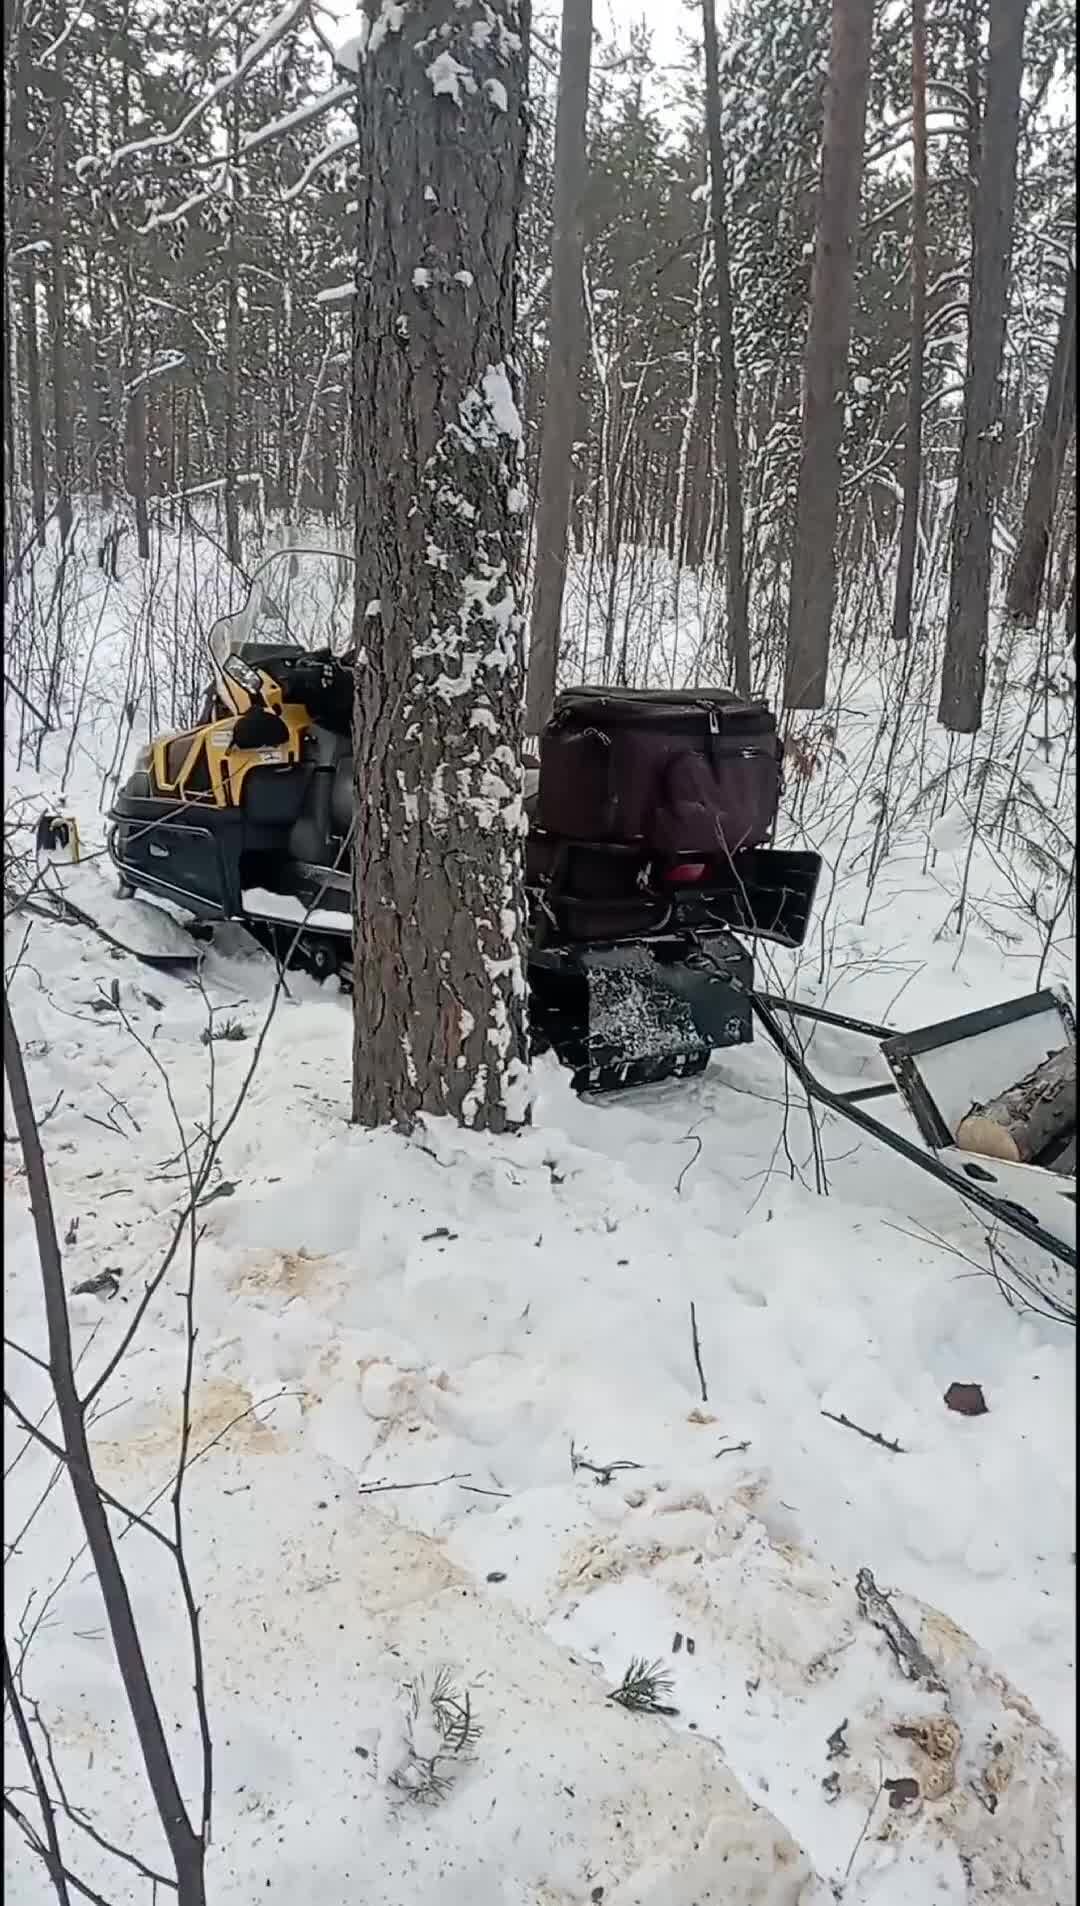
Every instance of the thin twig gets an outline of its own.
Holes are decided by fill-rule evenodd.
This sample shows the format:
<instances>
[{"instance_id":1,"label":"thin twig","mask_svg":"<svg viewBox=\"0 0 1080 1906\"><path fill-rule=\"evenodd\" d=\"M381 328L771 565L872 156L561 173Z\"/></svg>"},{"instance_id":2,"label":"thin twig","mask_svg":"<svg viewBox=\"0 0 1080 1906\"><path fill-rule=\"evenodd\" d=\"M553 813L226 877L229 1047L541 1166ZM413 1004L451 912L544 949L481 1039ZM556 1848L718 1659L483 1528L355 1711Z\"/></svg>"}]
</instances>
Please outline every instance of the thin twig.
<instances>
[{"instance_id":1,"label":"thin twig","mask_svg":"<svg viewBox=\"0 0 1080 1906\"><path fill-rule=\"evenodd\" d=\"M849 1877L857 1855L868 1831L879 1801L884 1790L884 1771L882 1762L879 1757L879 1784L861 1831L850 1855L844 1874L845 1884Z\"/></svg>"},{"instance_id":2,"label":"thin twig","mask_svg":"<svg viewBox=\"0 0 1080 1906\"><path fill-rule=\"evenodd\" d=\"M448 1483L465 1481L470 1472L463 1472L429 1480L397 1483L382 1481L376 1483L360 1485L358 1491L360 1495L409 1490L441 1486Z\"/></svg>"},{"instance_id":3,"label":"thin twig","mask_svg":"<svg viewBox=\"0 0 1080 1906\"><path fill-rule=\"evenodd\" d=\"M690 1307L690 1317L694 1358L700 1386L702 1404L708 1403L708 1396L705 1376L702 1365L700 1340L697 1325L695 1304L691 1300Z\"/></svg>"},{"instance_id":4,"label":"thin twig","mask_svg":"<svg viewBox=\"0 0 1080 1906\"><path fill-rule=\"evenodd\" d=\"M76 1473L80 1472L93 1484L104 1503L144 1530L172 1552L174 1546L170 1537L98 1484L89 1463L82 1464L31 1422L6 1389L3 1393L3 1403L26 1433L53 1456L59 1463L70 1471L74 1480Z\"/></svg>"},{"instance_id":5,"label":"thin twig","mask_svg":"<svg viewBox=\"0 0 1080 1906\"><path fill-rule=\"evenodd\" d=\"M204 1846L187 1813L106 1510L106 1499L94 1475L86 1429L86 1404L78 1395L61 1255L46 1164L8 998L3 999L3 1059L11 1105L30 1192L49 1345L49 1357L65 1456L77 1505L100 1586L114 1650L151 1791L182 1889L194 1906L203 1899Z\"/></svg>"},{"instance_id":6,"label":"thin twig","mask_svg":"<svg viewBox=\"0 0 1080 1906\"><path fill-rule=\"evenodd\" d=\"M909 1453L896 1441L890 1441L878 1433L863 1428L849 1419L843 1414L835 1414L826 1410L821 1410L820 1414L829 1420L853 1431L865 1439L893 1453Z\"/></svg>"},{"instance_id":7,"label":"thin twig","mask_svg":"<svg viewBox=\"0 0 1080 1906\"><path fill-rule=\"evenodd\" d=\"M3 1649L3 1694L9 1707L41 1812L45 1841L39 1848L57 1895L59 1906L70 1906L70 1898L54 1809L16 1684L5 1638Z\"/></svg>"}]
</instances>

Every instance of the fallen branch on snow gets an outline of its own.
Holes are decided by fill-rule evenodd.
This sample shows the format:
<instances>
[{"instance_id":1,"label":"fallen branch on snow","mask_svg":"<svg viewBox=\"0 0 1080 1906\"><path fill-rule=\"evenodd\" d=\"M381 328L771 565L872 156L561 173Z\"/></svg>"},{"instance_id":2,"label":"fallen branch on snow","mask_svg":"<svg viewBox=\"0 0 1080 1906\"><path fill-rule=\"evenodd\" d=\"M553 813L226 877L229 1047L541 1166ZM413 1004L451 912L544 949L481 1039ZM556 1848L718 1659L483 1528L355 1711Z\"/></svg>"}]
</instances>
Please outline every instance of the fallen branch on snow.
<instances>
[{"instance_id":1,"label":"fallen branch on snow","mask_svg":"<svg viewBox=\"0 0 1080 1906\"><path fill-rule=\"evenodd\" d=\"M909 1453L896 1441L892 1441L875 1432L867 1430L850 1420L842 1413L836 1414L823 1409L820 1414L825 1418L839 1425L850 1429L864 1438L893 1453Z\"/></svg>"},{"instance_id":2,"label":"fallen branch on snow","mask_svg":"<svg viewBox=\"0 0 1080 1906\"><path fill-rule=\"evenodd\" d=\"M883 1633L903 1677L908 1681L921 1682L927 1689L947 1695L948 1690L930 1659L892 1606L889 1598L879 1591L871 1571L864 1567L859 1570L856 1579L856 1594L861 1614Z\"/></svg>"},{"instance_id":3,"label":"fallen branch on snow","mask_svg":"<svg viewBox=\"0 0 1080 1906\"><path fill-rule=\"evenodd\" d=\"M707 1385L702 1365L700 1339L698 1334L695 1305L691 1300L690 1309L690 1317L694 1358L700 1386L702 1404L708 1403Z\"/></svg>"}]
</instances>

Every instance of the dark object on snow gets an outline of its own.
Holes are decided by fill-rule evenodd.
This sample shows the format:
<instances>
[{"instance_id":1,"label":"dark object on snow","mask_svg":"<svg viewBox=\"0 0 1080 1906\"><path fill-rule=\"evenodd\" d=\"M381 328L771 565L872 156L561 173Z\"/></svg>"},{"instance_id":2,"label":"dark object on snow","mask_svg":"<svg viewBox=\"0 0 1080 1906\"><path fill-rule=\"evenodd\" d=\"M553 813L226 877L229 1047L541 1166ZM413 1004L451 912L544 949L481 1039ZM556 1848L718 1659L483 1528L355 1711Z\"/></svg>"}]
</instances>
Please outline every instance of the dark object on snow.
<instances>
[{"instance_id":1,"label":"dark object on snow","mask_svg":"<svg viewBox=\"0 0 1080 1906\"><path fill-rule=\"evenodd\" d=\"M884 1787L889 1796L889 1807L893 1810L899 1810L920 1798L920 1788L918 1782L910 1776L885 1780Z\"/></svg>"},{"instance_id":2,"label":"dark object on snow","mask_svg":"<svg viewBox=\"0 0 1080 1906\"><path fill-rule=\"evenodd\" d=\"M72 1287L72 1295L94 1295L112 1299L119 1293L120 1272L114 1268L108 1268Z\"/></svg>"},{"instance_id":3,"label":"dark object on snow","mask_svg":"<svg viewBox=\"0 0 1080 1906\"><path fill-rule=\"evenodd\" d=\"M559 694L552 718L541 736L537 819L540 830L562 839L619 844L675 859L730 857L742 849L762 845L773 831L780 799L782 750L773 716L764 703L747 703L723 688L664 691L575 688Z\"/></svg>"},{"instance_id":4,"label":"dark object on snow","mask_svg":"<svg viewBox=\"0 0 1080 1906\"><path fill-rule=\"evenodd\" d=\"M79 859L79 837L76 823L72 817L43 812L39 817L36 830L35 845L37 854L66 854L73 862Z\"/></svg>"},{"instance_id":5,"label":"dark object on snow","mask_svg":"<svg viewBox=\"0 0 1080 1906\"><path fill-rule=\"evenodd\" d=\"M856 1596L862 1616L883 1633L899 1670L906 1680L922 1683L925 1688L940 1693L948 1693L945 1685L934 1666L912 1633L892 1606L891 1601L878 1589L872 1573L868 1568L860 1568L856 1578Z\"/></svg>"},{"instance_id":6,"label":"dark object on snow","mask_svg":"<svg viewBox=\"0 0 1080 1906\"><path fill-rule=\"evenodd\" d=\"M609 1694L608 1699L633 1712L649 1713L672 1717L678 1715L678 1709L660 1698L672 1693L674 1684L672 1676L667 1673L660 1662L649 1664L643 1659L633 1658L619 1687Z\"/></svg>"},{"instance_id":7,"label":"dark object on snow","mask_svg":"<svg viewBox=\"0 0 1080 1906\"><path fill-rule=\"evenodd\" d=\"M970 1417L974 1417L989 1413L980 1384L953 1382L944 1395L944 1402L951 1411Z\"/></svg>"}]
</instances>

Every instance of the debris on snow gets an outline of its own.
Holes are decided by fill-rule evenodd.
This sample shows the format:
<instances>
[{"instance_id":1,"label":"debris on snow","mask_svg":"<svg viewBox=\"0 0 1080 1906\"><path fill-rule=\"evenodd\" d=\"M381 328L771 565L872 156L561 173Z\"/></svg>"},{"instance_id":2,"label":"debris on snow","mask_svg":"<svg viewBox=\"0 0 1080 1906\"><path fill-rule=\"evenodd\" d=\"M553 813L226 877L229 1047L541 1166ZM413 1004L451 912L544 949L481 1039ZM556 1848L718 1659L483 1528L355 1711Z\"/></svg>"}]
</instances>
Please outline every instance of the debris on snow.
<instances>
[{"instance_id":1,"label":"debris on snow","mask_svg":"<svg viewBox=\"0 0 1080 1906\"><path fill-rule=\"evenodd\" d=\"M982 1416L988 1413L988 1408L980 1385L972 1383L952 1382L944 1395L944 1402L950 1410L968 1417Z\"/></svg>"}]
</instances>

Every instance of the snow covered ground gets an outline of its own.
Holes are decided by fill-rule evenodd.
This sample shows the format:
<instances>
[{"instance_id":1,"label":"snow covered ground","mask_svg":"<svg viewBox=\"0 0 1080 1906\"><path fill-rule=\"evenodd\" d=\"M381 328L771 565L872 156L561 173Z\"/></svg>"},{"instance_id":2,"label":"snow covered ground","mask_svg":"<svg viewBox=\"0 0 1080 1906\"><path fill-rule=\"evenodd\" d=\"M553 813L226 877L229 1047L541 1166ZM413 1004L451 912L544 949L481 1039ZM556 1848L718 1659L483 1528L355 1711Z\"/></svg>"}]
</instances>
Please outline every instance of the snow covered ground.
<instances>
[{"instance_id":1,"label":"snow covered ground","mask_svg":"<svg viewBox=\"0 0 1080 1906\"><path fill-rule=\"evenodd\" d=\"M200 1204L187 1542L204 1628L216 1782L208 1897L224 1906L274 1899L371 1906L829 1906L1059 1905L1074 1887L1074 1332L1001 1294L980 1222L944 1190L831 1119L821 1129L830 1195L815 1193L810 1125L767 1048L719 1054L703 1076L594 1105L576 1100L553 1062L539 1064L533 1129L509 1142L433 1127L412 1140L348 1125L348 1001L299 975L275 998L273 971L238 928L218 933L197 982L152 972L72 926L19 918L8 929L9 995L45 1140L82 1375L107 1367L188 1201L184 1154L244 1096ZM1015 861L980 840L968 867L971 904L957 932L956 902L970 847L970 788L928 812L913 800L924 766L896 751L895 832L866 904L881 710L867 683L852 691L830 768L791 788L790 821L829 856L822 927L812 947L777 961L773 979L838 1008L914 1026L1068 976L1074 947L1017 910ZM72 1799L105 1835L160 1870L165 1858L66 1485L41 1500L53 1462L8 1425L6 1629ZM168 1488L175 1467L185 1346L185 1244L98 1402L91 1437L103 1486L138 1511ZM170 1558L136 1526L120 1548L186 1790L196 1791L199 1760L187 1632ZM91 857L64 882L127 941L164 950L191 943L155 909L113 899L96 816L111 758L109 709L88 710L66 774L65 807L79 814ZM39 1275L19 1150L5 1144L5 1335L37 1356L45 1350ZM432 1740L431 1690L444 1668L480 1731L433 1805L409 1791ZM151 1899L150 1883L67 1824L70 1864L114 1906ZM856 1588L868 1569L933 1666L909 1682ZM668 1714L626 1712L608 1699L634 1658L664 1664ZM5 1899L26 1906L52 1897L44 1872L8 1829ZM861 1076L867 1048L832 1034L814 1041L817 1064L840 1084ZM42 1372L9 1349L6 1383L33 1422L49 1403ZM66 746L52 742L39 772L7 773L33 807L56 797ZM943 1403L952 1381L980 1383L989 1412L968 1419ZM1064 772L1053 750L1024 766L1045 790ZM841 1415L901 1447L895 1452L832 1420ZM915 1776L919 1798L885 1783Z\"/></svg>"}]
</instances>

